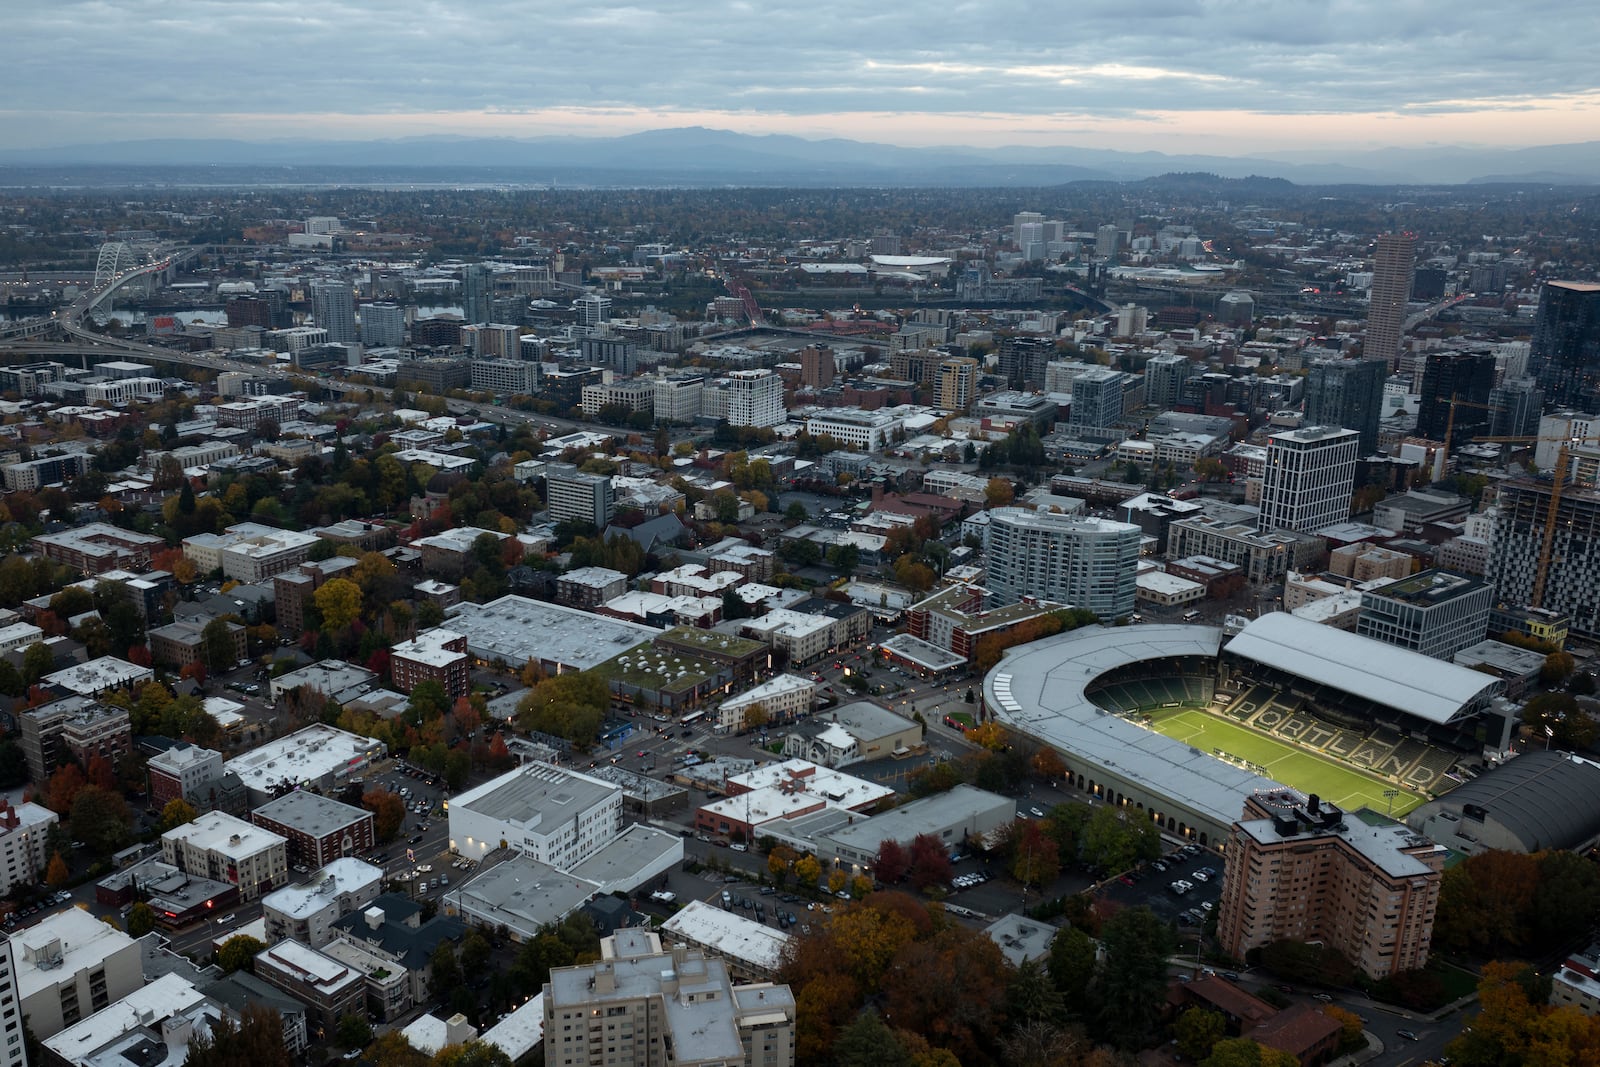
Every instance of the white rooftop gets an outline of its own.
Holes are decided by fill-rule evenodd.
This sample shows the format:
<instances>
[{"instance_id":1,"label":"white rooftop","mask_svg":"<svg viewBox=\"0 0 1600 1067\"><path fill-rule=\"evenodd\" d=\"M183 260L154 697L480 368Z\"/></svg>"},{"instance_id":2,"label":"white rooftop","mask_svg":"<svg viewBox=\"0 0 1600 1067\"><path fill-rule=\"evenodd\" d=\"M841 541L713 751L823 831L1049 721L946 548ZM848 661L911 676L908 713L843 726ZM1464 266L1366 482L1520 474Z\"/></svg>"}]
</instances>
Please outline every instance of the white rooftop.
<instances>
[{"instance_id":1,"label":"white rooftop","mask_svg":"<svg viewBox=\"0 0 1600 1067\"><path fill-rule=\"evenodd\" d=\"M118 951L136 946L133 939L84 910L69 906L48 915L34 925L11 934L10 939L16 970L16 985L19 999L25 1000L41 990L55 987L79 972L100 963Z\"/></svg>"},{"instance_id":2,"label":"white rooftop","mask_svg":"<svg viewBox=\"0 0 1600 1067\"><path fill-rule=\"evenodd\" d=\"M530 659L552 662L582 670L598 665L624 651L660 635L659 629L511 594L484 605L468 603L460 605L450 619L451 629L466 636L471 653L486 660L499 658L510 664L524 664Z\"/></svg>"},{"instance_id":3,"label":"white rooftop","mask_svg":"<svg viewBox=\"0 0 1600 1067\"><path fill-rule=\"evenodd\" d=\"M692 900L659 928L667 941L683 941L767 973L775 972L781 964L784 949L790 939L787 933L700 900Z\"/></svg>"},{"instance_id":4,"label":"white rooftop","mask_svg":"<svg viewBox=\"0 0 1600 1067\"><path fill-rule=\"evenodd\" d=\"M815 691L816 683L810 679L797 675L784 673L776 676L723 702L720 706L722 710L734 710L781 695L803 691Z\"/></svg>"},{"instance_id":5,"label":"white rooftop","mask_svg":"<svg viewBox=\"0 0 1600 1067\"><path fill-rule=\"evenodd\" d=\"M381 743L322 724L317 724L269 742L226 763L225 770L238 774L245 787L264 792L272 784L287 779L310 781L354 764L358 759L363 762L384 750Z\"/></svg>"},{"instance_id":6,"label":"white rooftop","mask_svg":"<svg viewBox=\"0 0 1600 1067\"><path fill-rule=\"evenodd\" d=\"M147 1026L159 1027L161 1020L186 1013L208 1000L202 992L178 973L166 973L96 1013L42 1041L53 1054L70 1063L81 1063L119 1036ZM171 1056L153 1063L181 1062L188 1050L184 1047L175 1061ZM119 1056L123 1063L146 1063L143 1059L136 1061Z\"/></svg>"},{"instance_id":7,"label":"white rooftop","mask_svg":"<svg viewBox=\"0 0 1600 1067\"><path fill-rule=\"evenodd\" d=\"M45 684L58 686L78 694L91 695L154 677L152 670L112 656L105 656L43 676L40 680Z\"/></svg>"},{"instance_id":8,"label":"white rooftop","mask_svg":"<svg viewBox=\"0 0 1600 1067\"><path fill-rule=\"evenodd\" d=\"M262 898L262 906L294 919L304 919L320 911L340 895L355 892L382 881L383 871L377 867L355 858L340 858L329 863L300 883L289 885L268 894Z\"/></svg>"},{"instance_id":9,"label":"white rooftop","mask_svg":"<svg viewBox=\"0 0 1600 1067\"><path fill-rule=\"evenodd\" d=\"M266 966L314 988L326 995L352 983L364 981L364 974L295 940L285 940L259 954L256 958L257 967Z\"/></svg>"},{"instance_id":10,"label":"white rooftop","mask_svg":"<svg viewBox=\"0 0 1600 1067\"><path fill-rule=\"evenodd\" d=\"M192 846L237 860L253 856L276 845L286 845L286 838L221 811L212 811L200 815L195 820L166 832L162 840L184 841Z\"/></svg>"},{"instance_id":11,"label":"white rooftop","mask_svg":"<svg viewBox=\"0 0 1600 1067\"><path fill-rule=\"evenodd\" d=\"M1347 631L1330 628L1280 611L1255 619L1225 645L1225 652L1276 668L1436 724L1449 723L1469 707L1501 686L1500 681L1492 676Z\"/></svg>"},{"instance_id":12,"label":"white rooftop","mask_svg":"<svg viewBox=\"0 0 1600 1067\"><path fill-rule=\"evenodd\" d=\"M442 628L437 628L420 633L414 638L392 646L390 656L401 656L407 659L432 666L445 667L464 657L465 653L453 651L445 647L447 643L461 639L464 635Z\"/></svg>"},{"instance_id":13,"label":"white rooftop","mask_svg":"<svg viewBox=\"0 0 1600 1067\"><path fill-rule=\"evenodd\" d=\"M543 1042L544 1034L544 994L541 992L479 1036L482 1042L497 1047L515 1063L519 1062Z\"/></svg>"}]
</instances>

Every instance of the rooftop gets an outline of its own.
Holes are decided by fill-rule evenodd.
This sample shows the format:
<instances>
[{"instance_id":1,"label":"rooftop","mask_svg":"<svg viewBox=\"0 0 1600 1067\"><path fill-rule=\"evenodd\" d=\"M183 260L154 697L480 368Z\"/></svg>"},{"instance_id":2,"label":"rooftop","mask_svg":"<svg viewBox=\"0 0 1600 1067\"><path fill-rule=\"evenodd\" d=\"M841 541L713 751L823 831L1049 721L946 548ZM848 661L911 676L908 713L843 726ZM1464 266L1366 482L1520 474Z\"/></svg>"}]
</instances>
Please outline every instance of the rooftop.
<instances>
[{"instance_id":1,"label":"rooftop","mask_svg":"<svg viewBox=\"0 0 1600 1067\"><path fill-rule=\"evenodd\" d=\"M576 818L593 807L620 795L619 787L584 774L541 762L531 762L453 798L451 809L470 811L488 818L531 829L546 825L558 825Z\"/></svg>"},{"instance_id":2,"label":"rooftop","mask_svg":"<svg viewBox=\"0 0 1600 1067\"><path fill-rule=\"evenodd\" d=\"M391 656L396 656L435 667L445 667L465 657L465 653L451 650L445 646L449 643L462 640L464 636L448 629L436 628L418 634L412 639L396 644L390 648Z\"/></svg>"},{"instance_id":3,"label":"rooftop","mask_svg":"<svg viewBox=\"0 0 1600 1067\"><path fill-rule=\"evenodd\" d=\"M1414 811L1409 821L1419 826L1433 812L1474 812L1476 821L1494 820L1533 849L1563 849L1580 847L1600 833L1600 810L1593 801L1600 793L1600 764L1566 753L1534 750L1506 761Z\"/></svg>"},{"instance_id":4,"label":"rooftop","mask_svg":"<svg viewBox=\"0 0 1600 1067\"><path fill-rule=\"evenodd\" d=\"M662 631L648 626L609 618L570 608L510 594L486 605L460 604L450 619L450 629L467 637L469 651L484 660L500 659L510 664L524 664L530 659L556 663L577 670L589 669L636 645L657 637Z\"/></svg>"},{"instance_id":5,"label":"rooftop","mask_svg":"<svg viewBox=\"0 0 1600 1067\"><path fill-rule=\"evenodd\" d=\"M221 811L212 811L200 815L193 821L168 831L162 835L163 841L183 841L196 848L217 853L235 860L253 856L269 848L286 845L286 839L282 836Z\"/></svg>"},{"instance_id":6,"label":"rooftop","mask_svg":"<svg viewBox=\"0 0 1600 1067\"><path fill-rule=\"evenodd\" d=\"M16 969L16 986L19 999L25 1000L44 989L52 989L124 949L138 952L134 940L88 912L71 905L46 916L34 925L11 934L10 938Z\"/></svg>"},{"instance_id":7,"label":"rooftop","mask_svg":"<svg viewBox=\"0 0 1600 1067\"><path fill-rule=\"evenodd\" d=\"M372 813L363 808L356 807L307 791L297 790L254 809L252 814L319 838L371 817Z\"/></svg>"},{"instance_id":8,"label":"rooftop","mask_svg":"<svg viewBox=\"0 0 1600 1067\"><path fill-rule=\"evenodd\" d=\"M478 873L462 886L451 890L445 900L455 905L461 914L481 923L504 925L528 936L547 925L559 922L600 890L598 885L544 864L519 853Z\"/></svg>"},{"instance_id":9,"label":"rooftop","mask_svg":"<svg viewBox=\"0 0 1600 1067\"><path fill-rule=\"evenodd\" d=\"M949 791L912 801L882 814L867 818L855 817L854 821L827 833L832 841L861 855L876 855L882 841L891 839L906 845L922 833L941 834L944 829L961 824L984 812L1001 807L1011 809L1013 800L962 783Z\"/></svg>"},{"instance_id":10,"label":"rooftop","mask_svg":"<svg viewBox=\"0 0 1600 1067\"><path fill-rule=\"evenodd\" d=\"M516 1064L542 1044L544 1036L544 996L541 992L503 1018L479 1037L481 1041L499 1048Z\"/></svg>"},{"instance_id":11,"label":"rooftop","mask_svg":"<svg viewBox=\"0 0 1600 1067\"><path fill-rule=\"evenodd\" d=\"M693 900L659 927L665 940L686 942L766 973L775 972L781 963L784 950L790 938L787 933L700 900Z\"/></svg>"},{"instance_id":12,"label":"rooftop","mask_svg":"<svg viewBox=\"0 0 1600 1067\"><path fill-rule=\"evenodd\" d=\"M1498 690L1502 683L1494 677L1357 634L1324 626L1279 611L1254 619L1224 646L1227 652L1351 694L1380 705L1438 724L1449 723L1478 700ZM1350 670L1350 664L1362 664L1360 671ZM1395 586L1389 585L1382 590L1385 595Z\"/></svg>"},{"instance_id":13,"label":"rooftop","mask_svg":"<svg viewBox=\"0 0 1600 1067\"><path fill-rule=\"evenodd\" d=\"M187 1041L179 1041L171 1046L161 1039L160 1023L174 1016L187 1016L209 1004L212 1010L201 1016L209 1020L221 1014L215 1005L188 980L177 974L166 974L75 1024L45 1039L42 1044L65 1062L92 1067L159 1067L182 1064L188 1055Z\"/></svg>"},{"instance_id":14,"label":"rooftop","mask_svg":"<svg viewBox=\"0 0 1600 1067\"><path fill-rule=\"evenodd\" d=\"M1401 601L1415 606L1430 607L1485 588L1487 584L1480 578L1431 569L1386 584L1381 588L1370 593L1372 597Z\"/></svg>"},{"instance_id":15,"label":"rooftop","mask_svg":"<svg viewBox=\"0 0 1600 1067\"><path fill-rule=\"evenodd\" d=\"M364 982L364 974L295 940L285 940L259 954L255 961L258 968L265 967L311 987L326 996L351 984Z\"/></svg>"},{"instance_id":16,"label":"rooftop","mask_svg":"<svg viewBox=\"0 0 1600 1067\"><path fill-rule=\"evenodd\" d=\"M154 677L152 670L112 656L105 656L43 676L40 680L47 685L57 686L78 694L94 694Z\"/></svg>"},{"instance_id":17,"label":"rooftop","mask_svg":"<svg viewBox=\"0 0 1600 1067\"><path fill-rule=\"evenodd\" d=\"M1047 956L1057 928L1047 923L1013 913L1002 916L985 928L984 933L999 945L1003 954L1015 966L1020 966L1023 962Z\"/></svg>"},{"instance_id":18,"label":"rooftop","mask_svg":"<svg viewBox=\"0 0 1600 1067\"><path fill-rule=\"evenodd\" d=\"M379 742L323 724L315 724L287 736L270 741L247 753L227 762L224 769L238 775L246 787L261 792L282 781L309 782L362 763L383 753L385 747Z\"/></svg>"}]
</instances>

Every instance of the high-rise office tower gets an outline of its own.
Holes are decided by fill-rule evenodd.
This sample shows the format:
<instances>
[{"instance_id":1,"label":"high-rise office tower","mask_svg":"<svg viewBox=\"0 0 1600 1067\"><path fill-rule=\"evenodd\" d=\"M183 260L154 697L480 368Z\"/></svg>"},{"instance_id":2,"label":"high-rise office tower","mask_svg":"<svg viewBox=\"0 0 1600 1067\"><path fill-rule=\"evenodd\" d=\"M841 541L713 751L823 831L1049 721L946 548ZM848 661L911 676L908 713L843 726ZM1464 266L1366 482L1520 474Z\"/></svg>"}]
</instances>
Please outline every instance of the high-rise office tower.
<instances>
[{"instance_id":1,"label":"high-rise office tower","mask_svg":"<svg viewBox=\"0 0 1600 1067\"><path fill-rule=\"evenodd\" d=\"M1114 426L1124 418L1130 381L1134 376L1102 367L1098 367L1075 378L1072 383L1072 403L1069 422L1073 427L1105 429Z\"/></svg>"},{"instance_id":2,"label":"high-rise office tower","mask_svg":"<svg viewBox=\"0 0 1600 1067\"><path fill-rule=\"evenodd\" d=\"M1187 357L1173 353L1152 357L1145 365L1145 400L1147 405L1160 410L1167 410L1176 406L1181 399L1183 383L1194 372L1194 365Z\"/></svg>"},{"instance_id":3,"label":"high-rise office tower","mask_svg":"<svg viewBox=\"0 0 1600 1067\"><path fill-rule=\"evenodd\" d=\"M1024 239L1024 227L1030 225L1042 225L1046 219L1042 213L1030 211L1016 213L1013 218L1013 230L1012 234L1013 244L1019 249L1023 247Z\"/></svg>"},{"instance_id":4,"label":"high-rise office tower","mask_svg":"<svg viewBox=\"0 0 1600 1067\"><path fill-rule=\"evenodd\" d=\"M1284 529L1309 532L1349 519L1360 436L1355 430L1315 425L1269 436L1260 503L1260 530Z\"/></svg>"},{"instance_id":5,"label":"high-rise office tower","mask_svg":"<svg viewBox=\"0 0 1600 1067\"><path fill-rule=\"evenodd\" d=\"M1377 238L1368 317L1364 343L1364 357L1385 361L1391 371L1396 369L1414 265L1414 235L1407 233L1382 234Z\"/></svg>"},{"instance_id":6,"label":"high-rise office tower","mask_svg":"<svg viewBox=\"0 0 1600 1067\"><path fill-rule=\"evenodd\" d=\"M831 347L825 344L816 344L800 350L801 382L803 386L814 389L827 388L832 385L837 367L836 355Z\"/></svg>"},{"instance_id":7,"label":"high-rise office tower","mask_svg":"<svg viewBox=\"0 0 1600 1067\"><path fill-rule=\"evenodd\" d=\"M939 365L937 373L937 406L946 410L958 412L965 412L975 399L979 367L978 361L974 357L959 356L945 359Z\"/></svg>"},{"instance_id":8,"label":"high-rise office tower","mask_svg":"<svg viewBox=\"0 0 1600 1067\"><path fill-rule=\"evenodd\" d=\"M1600 410L1600 282L1551 281L1543 284L1532 340L1530 364L1549 402L1554 405L1592 411Z\"/></svg>"},{"instance_id":9,"label":"high-rise office tower","mask_svg":"<svg viewBox=\"0 0 1600 1067\"><path fill-rule=\"evenodd\" d=\"M1593 637L1600 633L1600 536L1600 491L1585 486L1565 485L1559 501L1540 603L1533 603L1552 489L1550 481L1516 479L1499 484L1494 535L1487 562L1486 579L1496 585L1499 602L1532 606L1571 615L1571 630Z\"/></svg>"},{"instance_id":10,"label":"high-rise office tower","mask_svg":"<svg viewBox=\"0 0 1600 1067\"><path fill-rule=\"evenodd\" d=\"M611 316L612 302L611 298L597 294L585 294L576 299L573 305L577 315L578 326L591 327L601 326L609 322Z\"/></svg>"},{"instance_id":11,"label":"high-rise office tower","mask_svg":"<svg viewBox=\"0 0 1600 1067\"><path fill-rule=\"evenodd\" d=\"M1057 355L1053 338L1027 335L1011 335L1000 338L997 356L998 368L1001 375L1012 388L1021 388L1030 383L1037 385L1042 383L1045 375L1045 365Z\"/></svg>"},{"instance_id":12,"label":"high-rise office tower","mask_svg":"<svg viewBox=\"0 0 1600 1067\"><path fill-rule=\"evenodd\" d=\"M312 294L313 316L317 326L327 331L327 340L332 343L346 343L359 341L353 291L347 282L334 280L312 282Z\"/></svg>"},{"instance_id":13,"label":"high-rise office tower","mask_svg":"<svg viewBox=\"0 0 1600 1067\"><path fill-rule=\"evenodd\" d=\"M1490 394L1488 434L1492 436L1532 436L1537 434L1543 403L1543 393L1538 387L1536 380L1530 377L1505 378Z\"/></svg>"},{"instance_id":14,"label":"high-rise office tower","mask_svg":"<svg viewBox=\"0 0 1600 1067\"><path fill-rule=\"evenodd\" d=\"M728 376L729 387L727 421L734 426L770 427L786 421L787 413L784 406L782 379L770 369L732 371Z\"/></svg>"},{"instance_id":15,"label":"high-rise office tower","mask_svg":"<svg viewBox=\"0 0 1600 1067\"><path fill-rule=\"evenodd\" d=\"M1384 386L1389 373L1386 364L1377 360L1314 360L1306 381L1305 418L1309 425L1340 427L1357 431L1359 435L1359 456L1369 456L1377 452Z\"/></svg>"},{"instance_id":16,"label":"high-rise office tower","mask_svg":"<svg viewBox=\"0 0 1600 1067\"><path fill-rule=\"evenodd\" d=\"M403 308L393 303L372 303L362 307L360 328L361 338L364 344L371 347L399 347L405 343L405 314Z\"/></svg>"},{"instance_id":17,"label":"high-rise office tower","mask_svg":"<svg viewBox=\"0 0 1600 1067\"><path fill-rule=\"evenodd\" d=\"M463 306L463 317L466 322L472 324L494 321L494 272L487 264L469 264L464 270L462 284Z\"/></svg>"},{"instance_id":18,"label":"high-rise office tower","mask_svg":"<svg viewBox=\"0 0 1600 1067\"><path fill-rule=\"evenodd\" d=\"M1096 255L1105 258L1116 257L1120 240L1120 234L1116 224L1107 224L1099 227L1096 232L1096 244L1095 251Z\"/></svg>"},{"instance_id":19,"label":"high-rise office tower","mask_svg":"<svg viewBox=\"0 0 1600 1067\"><path fill-rule=\"evenodd\" d=\"M1000 604L1015 603L1026 595L1091 610L1104 619L1121 618L1133 612L1137 588L1136 575L1142 531L1137 525L1113 520L1058 514L1017 507L991 508L986 557L987 587Z\"/></svg>"},{"instance_id":20,"label":"high-rise office tower","mask_svg":"<svg viewBox=\"0 0 1600 1067\"><path fill-rule=\"evenodd\" d=\"M1489 353L1434 352L1428 355L1424 363L1420 391L1421 396L1417 431L1420 436L1433 440L1442 440L1448 430L1452 439L1449 443L1452 448L1487 432L1490 419L1487 407L1494 384L1495 358ZM1452 397L1457 401L1453 422L1450 414Z\"/></svg>"}]
</instances>

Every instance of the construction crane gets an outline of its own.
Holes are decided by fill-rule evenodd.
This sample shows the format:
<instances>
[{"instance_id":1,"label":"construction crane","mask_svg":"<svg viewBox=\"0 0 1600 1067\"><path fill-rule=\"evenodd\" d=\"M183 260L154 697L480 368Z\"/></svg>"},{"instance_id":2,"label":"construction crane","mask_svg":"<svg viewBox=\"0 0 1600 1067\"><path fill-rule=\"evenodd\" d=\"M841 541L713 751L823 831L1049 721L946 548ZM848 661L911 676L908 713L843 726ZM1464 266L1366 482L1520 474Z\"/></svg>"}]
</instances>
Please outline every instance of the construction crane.
<instances>
[{"instance_id":1,"label":"construction crane","mask_svg":"<svg viewBox=\"0 0 1600 1067\"><path fill-rule=\"evenodd\" d=\"M1450 452L1453 444L1453 430L1458 406L1470 407L1485 410L1492 410L1492 405L1460 399L1458 395L1452 394L1449 404L1449 410L1446 429L1443 442L1443 455L1440 467L1447 475L1449 471ZM1483 440L1481 437L1473 440Z\"/></svg>"},{"instance_id":2,"label":"construction crane","mask_svg":"<svg viewBox=\"0 0 1600 1067\"><path fill-rule=\"evenodd\" d=\"M1488 436L1472 438L1476 443L1536 444L1542 442L1559 442L1556 462L1552 472L1553 482L1545 516L1540 549L1537 561L1534 582L1529 600L1529 606L1536 609L1541 608L1550 564L1560 504L1571 465L1571 447L1591 439L1567 435L1553 436Z\"/></svg>"}]
</instances>

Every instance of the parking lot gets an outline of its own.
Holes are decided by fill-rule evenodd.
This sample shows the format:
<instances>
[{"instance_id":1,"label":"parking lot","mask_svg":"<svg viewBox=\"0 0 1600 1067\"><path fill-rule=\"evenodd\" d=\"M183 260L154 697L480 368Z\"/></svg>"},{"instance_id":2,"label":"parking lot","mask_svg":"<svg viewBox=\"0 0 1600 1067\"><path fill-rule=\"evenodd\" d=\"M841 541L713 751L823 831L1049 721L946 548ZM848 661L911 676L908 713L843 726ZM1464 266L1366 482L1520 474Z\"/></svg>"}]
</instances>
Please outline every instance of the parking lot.
<instances>
[{"instance_id":1,"label":"parking lot","mask_svg":"<svg viewBox=\"0 0 1600 1067\"><path fill-rule=\"evenodd\" d=\"M1220 896L1222 860L1216 853L1195 844L1165 854L1159 861L1145 864L1120 876L1108 879L1100 888L1098 896L1124 906L1146 906L1162 919L1186 926L1202 926L1205 914L1214 909Z\"/></svg>"}]
</instances>

